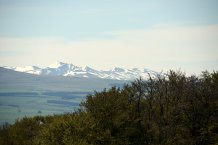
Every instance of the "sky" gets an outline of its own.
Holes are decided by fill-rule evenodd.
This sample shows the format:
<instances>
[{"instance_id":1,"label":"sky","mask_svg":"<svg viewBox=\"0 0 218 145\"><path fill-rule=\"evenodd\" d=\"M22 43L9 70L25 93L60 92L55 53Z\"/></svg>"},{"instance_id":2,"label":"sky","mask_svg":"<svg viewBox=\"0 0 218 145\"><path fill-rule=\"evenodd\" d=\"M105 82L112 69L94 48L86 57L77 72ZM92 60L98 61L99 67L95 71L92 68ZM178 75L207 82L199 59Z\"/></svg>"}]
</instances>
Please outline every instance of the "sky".
<instances>
[{"instance_id":1,"label":"sky","mask_svg":"<svg viewBox=\"0 0 218 145\"><path fill-rule=\"evenodd\" d=\"M133 68L137 67L166 72L170 69L180 70L188 74L199 74L203 71L207 70L211 72L218 70L218 0L115 0L33 0L0 0L0 66L23 66L32 65L44 67L58 61L70 63L80 66L89 66L98 69L109 69L115 67Z\"/></svg>"}]
</instances>

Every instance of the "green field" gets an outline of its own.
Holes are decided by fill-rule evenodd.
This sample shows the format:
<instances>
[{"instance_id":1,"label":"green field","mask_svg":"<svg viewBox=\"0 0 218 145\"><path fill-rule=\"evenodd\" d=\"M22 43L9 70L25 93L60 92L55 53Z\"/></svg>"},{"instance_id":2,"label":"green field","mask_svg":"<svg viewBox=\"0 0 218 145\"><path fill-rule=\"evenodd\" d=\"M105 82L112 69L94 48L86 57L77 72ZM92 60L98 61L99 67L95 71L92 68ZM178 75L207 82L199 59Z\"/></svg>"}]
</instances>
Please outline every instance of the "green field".
<instances>
[{"instance_id":1,"label":"green field","mask_svg":"<svg viewBox=\"0 0 218 145\"><path fill-rule=\"evenodd\" d=\"M6 122L13 123L16 119L21 118L25 116L46 115L53 114L59 114L71 112L78 108L79 103L83 100L84 100L87 92L48 92L46 93L34 93L34 95L29 93L0 93L0 125L1 125Z\"/></svg>"}]
</instances>

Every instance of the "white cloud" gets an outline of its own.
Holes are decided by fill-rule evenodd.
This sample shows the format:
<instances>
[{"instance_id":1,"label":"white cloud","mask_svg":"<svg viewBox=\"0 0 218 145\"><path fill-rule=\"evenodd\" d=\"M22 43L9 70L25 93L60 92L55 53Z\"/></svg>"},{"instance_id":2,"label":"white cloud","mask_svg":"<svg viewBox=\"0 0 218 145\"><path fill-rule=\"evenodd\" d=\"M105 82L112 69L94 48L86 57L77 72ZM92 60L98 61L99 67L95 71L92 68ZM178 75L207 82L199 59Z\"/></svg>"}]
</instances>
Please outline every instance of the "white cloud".
<instances>
[{"instance_id":1,"label":"white cloud","mask_svg":"<svg viewBox=\"0 0 218 145\"><path fill-rule=\"evenodd\" d=\"M115 39L92 39L80 41L68 41L63 38L0 38L0 50L1 56L0 60L2 65L17 65L21 66L26 65L47 65L58 60L61 61L71 62L77 65L89 65L96 68L102 68L102 69L114 66L133 67L145 67L158 70L163 70L171 68L184 68L187 72L202 71L204 63L212 62L214 64L208 65L209 69L217 69L218 63L218 25L213 25L211 26L206 26L186 27L182 26L178 27L155 27L151 29L133 30L107 33L110 35L115 35ZM13 55L14 51L18 55ZM190 67L190 63L195 65ZM164 64L165 62L169 64ZM216 66L216 68L211 68Z\"/></svg>"}]
</instances>

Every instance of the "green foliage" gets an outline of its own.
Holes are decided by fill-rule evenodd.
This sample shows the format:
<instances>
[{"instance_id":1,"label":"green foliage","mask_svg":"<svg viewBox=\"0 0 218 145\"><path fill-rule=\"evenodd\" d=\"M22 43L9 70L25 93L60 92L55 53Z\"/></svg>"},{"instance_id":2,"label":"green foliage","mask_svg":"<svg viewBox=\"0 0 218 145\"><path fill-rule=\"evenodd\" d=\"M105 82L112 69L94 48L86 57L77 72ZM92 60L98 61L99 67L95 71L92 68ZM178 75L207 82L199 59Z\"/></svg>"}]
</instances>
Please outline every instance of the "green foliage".
<instances>
[{"instance_id":1,"label":"green foliage","mask_svg":"<svg viewBox=\"0 0 218 145\"><path fill-rule=\"evenodd\" d=\"M179 72L170 71L167 77L151 78L145 82L140 78L129 84L124 86L122 89L114 87L108 90L104 90L101 92L96 92L92 95L88 95L86 101L82 102L78 111L70 114L47 116L38 116L31 118L26 117L12 125L4 125L0 132L0 144L5 145L64 145L97 145L101 144L108 145L160 145L197 145L218 144L218 116L217 112L218 104L218 72L211 73L203 72L201 77L192 76L186 77L183 73Z\"/></svg>"}]
</instances>

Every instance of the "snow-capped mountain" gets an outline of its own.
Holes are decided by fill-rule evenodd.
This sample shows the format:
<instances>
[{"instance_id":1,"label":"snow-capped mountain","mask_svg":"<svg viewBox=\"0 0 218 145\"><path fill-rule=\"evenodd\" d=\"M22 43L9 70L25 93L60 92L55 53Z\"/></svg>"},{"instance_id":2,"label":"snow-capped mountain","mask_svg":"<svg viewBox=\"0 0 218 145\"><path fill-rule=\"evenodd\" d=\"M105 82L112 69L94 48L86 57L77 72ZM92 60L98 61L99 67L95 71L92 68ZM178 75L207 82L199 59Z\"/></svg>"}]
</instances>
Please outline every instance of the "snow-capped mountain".
<instances>
[{"instance_id":1,"label":"snow-capped mountain","mask_svg":"<svg viewBox=\"0 0 218 145\"><path fill-rule=\"evenodd\" d=\"M108 70L98 70L88 67L89 66L84 67L74 66L76 65L61 62L57 62L57 63L47 66L49 67L42 68L35 66L15 67L6 67L4 68L11 69L16 71L23 72L33 74L41 75L60 76L71 76L78 77L97 78L111 79L122 80L132 80L137 78L140 76L145 79L148 78L148 77L150 73L151 77L154 77L158 75L165 75L151 70L145 69L140 69L136 68L128 69L116 67L114 69Z\"/></svg>"}]
</instances>

